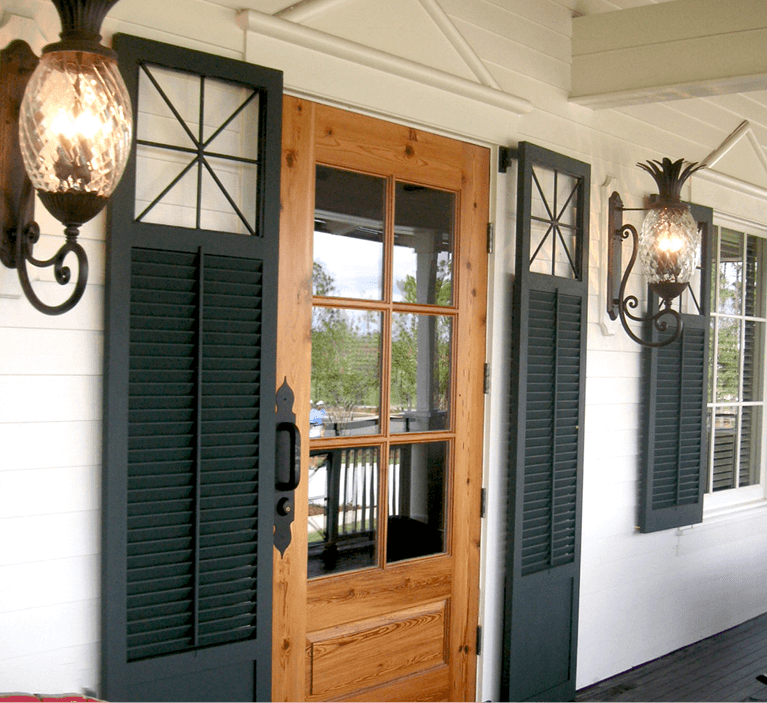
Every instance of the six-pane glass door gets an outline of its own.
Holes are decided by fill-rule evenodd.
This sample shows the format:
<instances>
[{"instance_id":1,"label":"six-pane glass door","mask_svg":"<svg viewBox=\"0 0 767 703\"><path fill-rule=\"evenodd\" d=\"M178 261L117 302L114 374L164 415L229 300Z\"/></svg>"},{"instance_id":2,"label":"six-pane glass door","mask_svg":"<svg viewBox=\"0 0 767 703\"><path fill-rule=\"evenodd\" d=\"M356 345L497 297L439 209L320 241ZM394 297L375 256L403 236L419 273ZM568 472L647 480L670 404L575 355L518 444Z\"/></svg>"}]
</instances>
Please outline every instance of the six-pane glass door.
<instances>
[{"instance_id":1,"label":"six-pane glass door","mask_svg":"<svg viewBox=\"0 0 767 703\"><path fill-rule=\"evenodd\" d=\"M453 263L455 243L456 199L455 193L318 164L316 171L313 281L311 451L309 475L309 578L368 568L449 551L449 487L452 435L451 402L455 324Z\"/></svg>"}]
</instances>

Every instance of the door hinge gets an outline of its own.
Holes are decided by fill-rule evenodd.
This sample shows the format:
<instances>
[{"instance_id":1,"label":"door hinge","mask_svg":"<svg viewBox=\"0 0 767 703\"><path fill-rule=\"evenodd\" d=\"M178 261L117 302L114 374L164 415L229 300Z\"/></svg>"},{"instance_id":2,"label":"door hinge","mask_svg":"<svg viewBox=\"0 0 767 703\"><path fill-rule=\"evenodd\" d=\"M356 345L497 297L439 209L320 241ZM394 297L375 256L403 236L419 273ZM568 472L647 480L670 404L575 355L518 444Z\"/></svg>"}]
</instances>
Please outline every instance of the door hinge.
<instances>
[{"instance_id":1,"label":"door hinge","mask_svg":"<svg viewBox=\"0 0 767 703\"><path fill-rule=\"evenodd\" d=\"M481 653L482 645L482 626L478 624L476 635L476 654L478 657Z\"/></svg>"},{"instance_id":2,"label":"door hinge","mask_svg":"<svg viewBox=\"0 0 767 703\"><path fill-rule=\"evenodd\" d=\"M492 254L494 250L495 231L495 227L494 223L490 222L487 225L487 253Z\"/></svg>"},{"instance_id":3,"label":"door hinge","mask_svg":"<svg viewBox=\"0 0 767 703\"><path fill-rule=\"evenodd\" d=\"M483 390L484 394L488 394L490 390L490 368L488 363L484 363L484 367Z\"/></svg>"},{"instance_id":4,"label":"door hinge","mask_svg":"<svg viewBox=\"0 0 767 703\"><path fill-rule=\"evenodd\" d=\"M484 486L481 490L480 509L480 517L481 519L485 518L486 512L487 494L487 490Z\"/></svg>"}]
</instances>

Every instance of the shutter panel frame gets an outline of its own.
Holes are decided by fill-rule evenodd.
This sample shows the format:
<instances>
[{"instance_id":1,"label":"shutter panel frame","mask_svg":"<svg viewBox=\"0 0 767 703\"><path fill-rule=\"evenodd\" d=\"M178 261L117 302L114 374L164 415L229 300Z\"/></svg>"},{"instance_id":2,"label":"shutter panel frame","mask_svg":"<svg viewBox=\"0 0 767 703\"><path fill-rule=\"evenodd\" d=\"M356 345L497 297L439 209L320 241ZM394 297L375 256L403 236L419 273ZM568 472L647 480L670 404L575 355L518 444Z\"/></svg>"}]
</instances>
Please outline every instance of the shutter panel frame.
<instances>
[{"instance_id":1,"label":"shutter panel frame","mask_svg":"<svg viewBox=\"0 0 767 703\"><path fill-rule=\"evenodd\" d=\"M282 75L279 71L127 35L116 35L114 44L132 100L134 117L138 117L138 73L141 61L250 87L259 92L259 125L254 137L259 143L258 220L256 236L135 222L136 144L122 180L107 211L108 239L106 253L103 459L102 500L101 698L116 700L269 700L271 695L271 635L273 487L276 311L281 143ZM226 257L263 263L262 281L249 289L265 300L260 332L247 340L261 346L262 356L258 394L259 449L258 526L254 543L258 556L258 580L250 582L247 573L241 583L255 588L258 617L255 638L128 661L128 531L143 530L148 536L158 530L177 542L179 553L187 549L183 525L163 511L150 517L143 508L129 518L129 487L126 467L130 424L142 425L142 432L160 419L170 418L170 431L187 431L189 421L196 425L195 453L219 442L216 422L228 421L233 413L240 421L251 422L254 414L226 408L233 403L211 403L209 439L199 433L198 417L191 418L172 396L163 399L161 412L141 402L129 406L131 344L144 344L142 337L131 339L129 308L139 309L153 302L153 294L138 295L131 301L131 251L136 247L152 251L153 269L147 279L167 280L163 252ZM183 605L172 599L164 604L150 593L136 593L129 605L145 609L142 620L133 624L134 634L153 626L153 617L164 617L169 632L178 625ZM198 617L216 639L222 615L234 615L226 585L207 594L198 589L203 607ZM149 496L158 472L173 491L188 483L169 461L137 468L130 487ZM164 330L164 316L148 318L147 334L172 345L200 332L177 323ZM237 560L227 536L216 535L201 556ZM207 496L204 487L194 498L202 511L215 510L228 489L217 487ZM178 578L180 569L144 559L135 564L146 573ZM171 380L186 382L186 370L161 362L150 381L166 376ZM172 284L170 310L195 295L194 286ZM226 333L228 321L210 319L208 334ZM234 458L223 458L231 478L244 468ZM238 360L235 369L252 372L252 363ZM237 323L251 316L250 312L229 316ZM163 440L161 431L150 439L152 446ZM211 383L222 380L203 367ZM184 558L171 549L164 559ZM222 445L224 455L232 452L229 445ZM232 296L223 296L220 301L228 304ZM218 297L216 282L210 294Z\"/></svg>"},{"instance_id":2,"label":"shutter panel frame","mask_svg":"<svg viewBox=\"0 0 767 703\"><path fill-rule=\"evenodd\" d=\"M512 323L513 340L510 392L509 491L508 545L506 571L502 684L501 695L504 700L572 700L575 694L582 505L588 281L590 165L523 141L518 147L516 261ZM540 191L540 181L532 175L535 165L576 178L577 237L572 255L573 275L569 278L530 271L532 196ZM565 313L568 300L578 301L580 325L576 325L575 344L557 344L557 334L573 333L573 323ZM562 362L575 360L577 388L559 387ZM531 323L531 312L540 313L547 303L557 327L547 335L545 319ZM547 405L543 389L547 383L558 391ZM557 455L569 463L564 476ZM543 428L542 438L534 436L539 422ZM543 453L540 469L534 468L539 454ZM561 505L557 502L564 495L569 499ZM533 379L531 369L542 373ZM549 209L556 216L558 206Z\"/></svg>"},{"instance_id":3,"label":"shutter panel frame","mask_svg":"<svg viewBox=\"0 0 767 703\"><path fill-rule=\"evenodd\" d=\"M646 384L643 404L646 411L644 423L645 446L640 461L641 470L637 526L642 534L702 523L708 468L707 413L710 319L713 209L690 203L692 215L701 227L701 283L698 295L700 310L699 314L682 313L684 327L679 339L666 347L645 348L643 368L650 382ZM658 297L648 289L649 306L652 313L658 310ZM651 327L645 331L654 342L662 338L658 331ZM678 382L676 399L670 399L668 384Z\"/></svg>"}]
</instances>

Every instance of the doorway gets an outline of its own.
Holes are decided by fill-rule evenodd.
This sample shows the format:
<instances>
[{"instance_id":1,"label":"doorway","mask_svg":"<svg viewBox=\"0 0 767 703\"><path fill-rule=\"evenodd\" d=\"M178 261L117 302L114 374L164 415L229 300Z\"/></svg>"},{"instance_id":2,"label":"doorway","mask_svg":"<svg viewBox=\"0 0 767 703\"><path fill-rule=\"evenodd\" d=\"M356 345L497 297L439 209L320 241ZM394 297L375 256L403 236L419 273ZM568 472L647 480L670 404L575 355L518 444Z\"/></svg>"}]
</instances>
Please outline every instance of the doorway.
<instances>
[{"instance_id":1,"label":"doorway","mask_svg":"<svg viewBox=\"0 0 767 703\"><path fill-rule=\"evenodd\" d=\"M301 479L296 493L292 540L284 555L274 552L273 700L473 700L475 695L484 396L489 151L481 147L287 96L283 104L283 140L277 378L293 388L301 441Z\"/></svg>"}]
</instances>

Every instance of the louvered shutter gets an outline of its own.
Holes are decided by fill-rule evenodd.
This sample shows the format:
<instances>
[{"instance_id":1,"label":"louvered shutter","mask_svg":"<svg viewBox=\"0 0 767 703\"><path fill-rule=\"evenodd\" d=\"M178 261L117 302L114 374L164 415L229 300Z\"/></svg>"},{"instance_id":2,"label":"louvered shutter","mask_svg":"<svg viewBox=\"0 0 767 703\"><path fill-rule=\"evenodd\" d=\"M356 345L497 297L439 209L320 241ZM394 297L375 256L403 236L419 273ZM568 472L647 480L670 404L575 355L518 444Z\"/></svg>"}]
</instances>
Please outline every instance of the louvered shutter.
<instances>
[{"instance_id":1,"label":"louvered shutter","mask_svg":"<svg viewBox=\"0 0 767 703\"><path fill-rule=\"evenodd\" d=\"M242 138L258 144L258 158L237 161L233 173L256 173L254 229L239 234L203 228L206 204L200 200L204 188L197 188L197 218L185 227L142 220L137 202L137 177L136 152L110 207L106 295L104 465L103 484L102 697L114 700L269 700L271 692L271 584L274 468L276 306L281 104L281 76L276 71L122 35L114 41L137 114L137 133L147 142L147 125L158 116L136 110L140 71L154 77L161 70L181 71L180 80L200 82L200 96L218 89L216 111L221 112L221 85L206 81L230 81L258 102L256 124L245 121ZM192 158L204 177L203 160L220 167L219 155L206 155L202 135ZM236 182L229 170L222 192Z\"/></svg>"},{"instance_id":2,"label":"louvered shutter","mask_svg":"<svg viewBox=\"0 0 767 703\"><path fill-rule=\"evenodd\" d=\"M640 532L652 532L702 522L707 460L706 400L708 379L710 282L710 235L713 215L711 209L692 205L692 212L702 231L701 274L691 303L682 316L684 327L680 338L668 346L646 349L645 368L649 382L645 387L645 448L642 458L641 491L639 509ZM646 330L653 340L661 339L657 330ZM657 298L650 296L652 309L657 310ZM725 446L717 449L722 455L728 452Z\"/></svg>"},{"instance_id":3,"label":"louvered shutter","mask_svg":"<svg viewBox=\"0 0 767 703\"><path fill-rule=\"evenodd\" d=\"M502 699L507 700L569 700L574 696L580 555L586 336L590 166L525 142L518 150L517 254L512 333L514 344L512 359L509 518Z\"/></svg>"}]
</instances>

